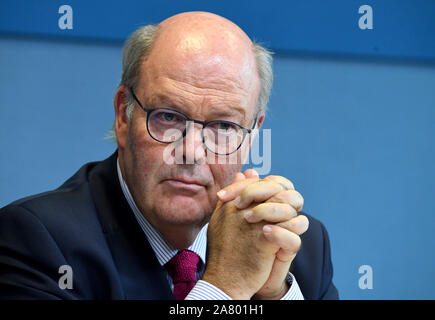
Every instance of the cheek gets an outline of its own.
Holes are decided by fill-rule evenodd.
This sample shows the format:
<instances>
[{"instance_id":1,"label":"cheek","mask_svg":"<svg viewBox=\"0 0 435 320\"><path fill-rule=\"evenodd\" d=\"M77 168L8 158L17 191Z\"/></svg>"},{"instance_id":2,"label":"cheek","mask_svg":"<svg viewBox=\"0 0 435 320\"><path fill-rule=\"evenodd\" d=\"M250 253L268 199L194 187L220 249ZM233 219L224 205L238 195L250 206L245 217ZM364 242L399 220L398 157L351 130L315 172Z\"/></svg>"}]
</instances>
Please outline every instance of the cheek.
<instances>
[{"instance_id":1,"label":"cheek","mask_svg":"<svg viewBox=\"0 0 435 320\"><path fill-rule=\"evenodd\" d=\"M243 166L244 165L236 164L228 164L226 165L210 165L211 170L213 174L215 181L216 192L227 186L232 183L237 172L240 172Z\"/></svg>"},{"instance_id":2,"label":"cheek","mask_svg":"<svg viewBox=\"0 0 435 320\"><path fill-rule=\"evenodd\" d=\"M133 152L134 162L134 167L138 176L142 178L142 183L152 185L158 181L159 175L159 171L163 164L161 147L153 145L143 143L136 146Z\"/></svg>"},{"instance_id":3,"label":"cheek","mask_svg":"<svg viewBox=\"0 0 435 320\"><path fill-rule=\"evenodd\" d=\"M162 159L162 154L163 150L162 145L157 142L150 137L147 131L145 118L135 122L131 129L129 133L129 141L131 144L131 150L135 158L135 161L143 165L146 164L146 168L148 169L152 168L160 163Z\"/></svg>"},{"instance_id":4,"label":"cheek","mask_svg":"<svg viewBox=\"0 0 435 320\"><path fill-rule=\"evenodd\" d=\"M145 127L135 124L129 132L128 143L128 151L130 154L131 159L130 164L131 169L131 174L135 182L143 192L147 187L153 185L153 180L157 179L156 174L161 166L162 159L162 146L158 144L150 137L149 137Z\"/></svg>"}]
</instances>

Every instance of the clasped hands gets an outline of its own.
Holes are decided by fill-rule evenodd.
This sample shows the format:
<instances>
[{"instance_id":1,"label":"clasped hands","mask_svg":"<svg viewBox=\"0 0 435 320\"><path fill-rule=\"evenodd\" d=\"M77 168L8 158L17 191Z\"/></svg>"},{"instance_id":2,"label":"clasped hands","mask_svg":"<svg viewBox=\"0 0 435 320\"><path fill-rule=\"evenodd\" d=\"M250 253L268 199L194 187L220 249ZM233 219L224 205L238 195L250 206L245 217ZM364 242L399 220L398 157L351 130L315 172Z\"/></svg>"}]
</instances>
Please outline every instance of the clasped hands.
<instances>
[{"instance_id":1,"label":"clasped hands","mask_svg":"<svg viewBox=\"0 0 435 320\"><path fill-rule=\"evenodd\" d=\"M208 253L206 269L202 279L216 286L234 299L281 299L289 289L286 279L291 264L301 245L300 235L308 229L308 220L306 216L297 214L302 208L304 199L295 189L291 181L283 177L270 175L261 180L254 169L249 169L242 173L237 173L233 183L218 192L219 201L209 223L208 230Z\"/></svg>"}]
</instances>

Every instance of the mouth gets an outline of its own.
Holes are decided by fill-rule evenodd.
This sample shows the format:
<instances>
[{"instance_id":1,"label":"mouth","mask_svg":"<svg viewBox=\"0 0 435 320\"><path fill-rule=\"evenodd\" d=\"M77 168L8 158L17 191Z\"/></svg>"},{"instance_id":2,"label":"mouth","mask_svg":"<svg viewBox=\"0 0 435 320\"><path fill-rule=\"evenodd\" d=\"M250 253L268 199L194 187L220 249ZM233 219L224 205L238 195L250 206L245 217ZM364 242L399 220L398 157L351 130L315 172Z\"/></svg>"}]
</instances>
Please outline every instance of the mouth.
<instances>
[{"instance_id":1,"label":"mouth","mask_svg":"<svg viewBox=\"0 0 435 320\"><path fill-rule=\"evenodd\" d=\"M196 193L203 190L205 187L205 185L199 181L182 177L183 178L173 178L164 180L163 182L173 188L180 190L188 191Z\"/></svg>"}]
</instances>

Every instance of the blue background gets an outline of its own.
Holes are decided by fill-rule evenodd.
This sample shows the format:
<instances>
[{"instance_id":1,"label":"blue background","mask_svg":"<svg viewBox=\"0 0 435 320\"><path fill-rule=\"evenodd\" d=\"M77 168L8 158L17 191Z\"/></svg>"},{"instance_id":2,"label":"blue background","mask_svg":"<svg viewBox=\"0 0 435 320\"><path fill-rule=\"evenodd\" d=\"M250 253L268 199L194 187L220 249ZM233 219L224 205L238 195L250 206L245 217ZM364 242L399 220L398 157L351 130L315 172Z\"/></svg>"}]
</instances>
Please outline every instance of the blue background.
<instances>
[{"instance_id":1,"label":"blue background","mask_svg":"<svg viewBox=\"0 0 435 320\"><path fill-rule=\"evenodd\" d=\"M27 195L55 188L70 176L85 162L102 159L111 154L116 147L115 143L104 138L114 119L113 98L121 73L121 55L123 40L140 25L161 20L175 13L190 10L207 10L221 14L237 23L252 37L264 43L276 52L274 62L275 82L264 128L272 128L272 173L289 177L305 199L304 210L324 222L330 234L334 267L334 281L343 299L435 299L435 238L432 233L435 228L435 61L435 1L256 1L225 1L205 3L201 1L124 1L120 2L94 1L2 1L0 5L0 206ZM358 29L358 7L365 4L371 5L374 13L374 30ZM60 30L58 9L64 3L73 7L73 30ZM361 290L358 286L360 265L370 265L373 270L373 290Z\"/></svg>"}]
</instances>

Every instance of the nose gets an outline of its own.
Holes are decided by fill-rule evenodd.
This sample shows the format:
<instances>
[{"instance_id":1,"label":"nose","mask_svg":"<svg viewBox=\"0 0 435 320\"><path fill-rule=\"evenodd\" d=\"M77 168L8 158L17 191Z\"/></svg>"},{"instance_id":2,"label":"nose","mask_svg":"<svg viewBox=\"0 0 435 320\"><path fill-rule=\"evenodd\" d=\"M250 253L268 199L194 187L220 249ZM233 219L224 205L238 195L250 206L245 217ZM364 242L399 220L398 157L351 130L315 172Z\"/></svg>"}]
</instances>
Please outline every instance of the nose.
<instances>
[{"instance_id":1,"label":"nose","mask_svg":"<svg viewBox=\"0 0 435 320\"><path fill-rule=\"evenodd\" d=\"M183 140L183 158L185 164L192 164L201 163L205 160L206 156L205 149L203 144L202 133L202 125L194 123L193 121L189 121L187 125L187 129L185 136Z\"/></svg>"}]
</instances>

